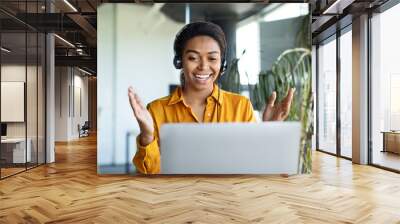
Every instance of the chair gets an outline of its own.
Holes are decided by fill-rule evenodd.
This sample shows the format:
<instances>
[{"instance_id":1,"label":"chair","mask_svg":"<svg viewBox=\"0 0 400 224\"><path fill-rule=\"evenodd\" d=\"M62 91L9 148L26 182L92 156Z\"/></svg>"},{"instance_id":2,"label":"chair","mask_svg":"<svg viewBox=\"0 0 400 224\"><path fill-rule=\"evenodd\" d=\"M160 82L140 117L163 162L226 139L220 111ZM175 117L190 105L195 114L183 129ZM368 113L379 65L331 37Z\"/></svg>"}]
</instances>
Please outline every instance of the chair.
<instances>
[{"instance_id":1,"label":"chair","mask_svg":"<svg viewBox=\"0 0 400 224\"><path fill-rule=\"evenodd\" d=\"M89 121L85 121L84 125L82 126L81 127L78 123L78 126L79 138L83 137L87 137L89 134L90 125Z\"/></svg>"}]
</instances>

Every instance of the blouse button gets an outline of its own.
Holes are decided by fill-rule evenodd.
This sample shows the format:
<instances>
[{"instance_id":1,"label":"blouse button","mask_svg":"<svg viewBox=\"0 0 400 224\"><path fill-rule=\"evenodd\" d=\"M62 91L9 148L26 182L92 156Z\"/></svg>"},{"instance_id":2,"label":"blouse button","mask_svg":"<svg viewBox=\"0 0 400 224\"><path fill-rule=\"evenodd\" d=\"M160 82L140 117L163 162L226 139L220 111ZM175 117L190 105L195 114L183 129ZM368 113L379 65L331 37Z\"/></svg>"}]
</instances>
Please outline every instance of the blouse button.
<instances>
[{"instance_id":1,"label":"blouse button","mask_svg":"<svg viewBox=\"0 0 400 224\"><path fill-rule=\"evenodd\" d=\"M209 118L211 115L211 113L208 113Z\"/></svg>"}]
</instances>

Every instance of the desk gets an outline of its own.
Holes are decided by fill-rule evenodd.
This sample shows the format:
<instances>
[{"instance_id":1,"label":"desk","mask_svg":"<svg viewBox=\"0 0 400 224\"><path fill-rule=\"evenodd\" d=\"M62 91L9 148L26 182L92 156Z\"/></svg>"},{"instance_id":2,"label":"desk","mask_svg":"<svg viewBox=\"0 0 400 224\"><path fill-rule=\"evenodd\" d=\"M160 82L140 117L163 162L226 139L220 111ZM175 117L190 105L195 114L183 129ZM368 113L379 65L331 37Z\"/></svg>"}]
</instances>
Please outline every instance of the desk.
<instances>
[{"instance_id":1,"label":"desk","mask_svg":"<svg viewBox=\"0 0 400 224\"><path fill-rule=\"evenodd\" d=\"M1 139L1 145L2 149L1 153L2 159L5 159L6 163L20 163L31 162L31 143L32 143L30 138L27 138L27 146L26 155L25 152L25 138L8 138L4 139ZM27 158L27 161L24 160Z\"/></svg>"},{"instance_id":2,"label":"desk","mask_svg":"<svg viewBox=\"0 0 400 224\"><path fill-rule=\"evenodd\" d=\"M399 131L393 132L395 131L385 131L380 133L383 133L383 152L390 152L400 154L400 133Z\"/></svg>"}]
</instances>

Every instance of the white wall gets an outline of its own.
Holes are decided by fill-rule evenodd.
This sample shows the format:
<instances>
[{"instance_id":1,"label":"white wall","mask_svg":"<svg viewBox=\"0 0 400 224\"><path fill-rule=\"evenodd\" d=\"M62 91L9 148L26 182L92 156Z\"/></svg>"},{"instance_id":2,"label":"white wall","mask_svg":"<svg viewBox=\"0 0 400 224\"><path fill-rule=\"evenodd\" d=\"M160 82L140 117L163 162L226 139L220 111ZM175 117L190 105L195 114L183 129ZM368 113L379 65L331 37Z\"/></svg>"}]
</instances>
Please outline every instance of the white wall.
<instances>
[{"instance_id":1,"label":"white wall","mask_svg":"<svg viewBox=\"0 0 400 224\"><path fill-rule=\"evenodd\" d=\"M98 165L103 166L118 164L123 164L132 159L136 150L135 142L131 142L129 158L126 158L126 134L131 131L135 136L140 132L134 117L128 101L127 90L131 84L141 96L142 101L146 104L155 99L169 94L169 84L179 84L179 71L174 68L172 63L173 57L173 42L176 34L184 24L177 23L164 16L157 8L159 4L148 6L129 4L103 4L98 9L98 136ZM102 172L100 167L99 172Z\"/></svg>"},{"instance_id":2,"label":"white wall","mask_svg":"<svg viewBox=\"0 0 400 224\"><path fill-rule=\"evenodd\" d=\"M25 79L27 74L28 81L27 94L27 122L7 122L7 137L25 137L25 129L26 123L28 126L28 138L32 134L36 135L36 129L37 116L36 111L37 107L36 82L36 66L29 66L14 64L7 64L1 66L1 81L7 82L8 81L12 82L14 81L27 83ZM1 110L7 110L7 108L1 108ZM5 95L1 97L6 97Z\"/></svg>"},{"instance_id":3,"label":"white wall","mask_svg":"<svg viewBox=\"0 0 400 224\"><path fill-rule=\"evenodd\" d=\"M74 95L75 105L74 107L75 113L72 120L72 136L77 137L79 137L79 133L77 128L76 128L79 123L81 126L86 122L84 121L88 121L88 104L89 106L88 99L88 76L81 76L84 74L79 72L77 76L76 71L78 70L75 70L74 82L75 90ZM77 91L80 90L80 93ZM79 95L80 94L80 98L78 97Z\"/></svg>"},{"instance_id":4,"label":"white wall","mask_svg":"<svg viewBox=\"0 0 400 224\"><path fill-rule=\"evenodd\" d=\"M67 119L69 115L68 112L68 102L69 98L68 93L69 78L68 73L68 67L56 67L55 70L55 141L67 141L68 139L67 135L68 131Z\"/></svg>"},{"instance_id":5,"label":"white wall","mask_svg":"<svg viewBox=\"0 0 400 224\"><path fill-rule=\"evenodd\" d=\"M1 68L1 81L4 82L22 82L26 83L26 69L30 75L33 70L33 67L31 66L26 67L24 63L24 65L13 64L9 64L7 65L2 65ZM25 137L25 123L23 122L12 122L7 124L7 132L8 137ZM9 109L7 108L1 108L1 111ZM6 97L8 96L2 96L2 98ZM36 69L35 67L35 71L36 73ZM24 110L24 108L21 109Z\"/></svg>"},{"instance_id":6,"label":"white wall","mask_svg":"<svg viewBox=\"0 0 400 224\"><path fill-rule=\"evenodd\" d=\"M55 80L55 141L67 141L79 138L78 128L78 124L83 125L88 119L88 80L87 76L83 76L84 74L75 68L69 67L56 67L55 72L56 75ZM79 105L81 105L82 113L79 110Z\"/></svg>"}]
</instances>

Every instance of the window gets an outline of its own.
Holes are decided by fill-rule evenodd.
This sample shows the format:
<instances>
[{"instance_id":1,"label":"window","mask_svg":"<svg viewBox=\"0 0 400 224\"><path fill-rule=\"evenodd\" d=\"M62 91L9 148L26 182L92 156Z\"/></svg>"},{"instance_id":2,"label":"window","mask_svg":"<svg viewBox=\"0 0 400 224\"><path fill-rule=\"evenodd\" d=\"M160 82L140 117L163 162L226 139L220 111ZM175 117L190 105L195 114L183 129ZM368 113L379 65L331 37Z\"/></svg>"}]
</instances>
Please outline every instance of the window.
<instances>
[{"instance_id":1,"label":"window","mask_svg":"<svg viewBox=\"0 0 400 224\"><path fill-rule=\"evenodd\" d=\"M375 14L371 19L371 38L372 42L371 57L371 102L371 119L372 161L373 164L397 170L400 170L400 131L400 104L398 98L400 94L400 64L398 60L398 54L400 51L400 44L398 41L400 38L400 34L396 28L400 19L400 4L399 4L379 14Z\"/></svg>"},{"instance_id":2,"label":"window","mask_svg":"<svg viewBox=\"0 0 400 224\"><path fill-rule=\"evenodd\" d=\"M336 88L336 40L334 35L333 37L329 39L318 48L318 111L318 149L324 151L336 154Z\"/></svg>"},{"instance_id":3,"label":"window","mask_svg":"<svg viewBox=\"0 0 400 224\"><path fill-rule=\"evenodd\" d=\"M348 28L344 30L340 37L340 154L345 157L352 158L352 38L351 25Z\"/></svg>"}]
</instances>

